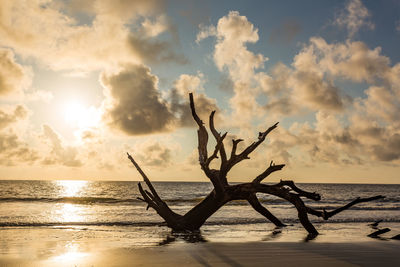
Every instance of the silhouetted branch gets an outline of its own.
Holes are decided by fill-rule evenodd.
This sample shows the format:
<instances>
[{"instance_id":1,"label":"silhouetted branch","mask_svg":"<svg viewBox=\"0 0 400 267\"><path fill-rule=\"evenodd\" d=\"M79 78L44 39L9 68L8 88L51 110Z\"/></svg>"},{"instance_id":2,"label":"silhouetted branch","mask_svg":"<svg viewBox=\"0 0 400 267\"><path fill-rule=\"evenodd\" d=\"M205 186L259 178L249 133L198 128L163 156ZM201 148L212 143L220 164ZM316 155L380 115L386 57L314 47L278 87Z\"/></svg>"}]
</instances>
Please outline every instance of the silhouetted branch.
<instances>
[{"instance_id":1,"label":"silhouetted branch","mask_svg":"<svg viewBox=\"0 0 400 267\"><path fill-rule=\"evenodd\" d=\"M154 196L157 200L161 200L161 199L158 195L156 191L150 181L146 175L142 170L140 167L129 153L127 153L128 157L128 158L132 163L141 175L143 178L143 179Z\"/></svg>"},{"instance_id":2,"label":"silhouetted branch","mask_svg":"<svg viewBox=\"0 0 400 267\"><path fill-rule=\"evenodd\" d=\"M198 132L198 145L199 157L200 165L201 165L203 169L205 166L204 166L207 160L208 156L207 152L208 134L203 122L202 121L198 116L196 112L192 93L189 94L190 102L190 106L194 120L195 120L199 127Z\"/></svg>"},{"instance_id":3,"label":"silhouetted branch","mask_svg":"<svg viewBox=\"0 0 400 267\"><path fill-rule=\"evenodd\" d=\"M218 143L221 138L221 136L219 132L215 129L214 122L214 116L216 111L212 111L209 118L209 126L212 133L215 138L216 142ZM225 165L227 160L225 149L223 142L221 142L221 144L219 148L219 150L221 158L221 166ZM225 139L225 136L228 134L226 133L223 135Z\"/></svg>"},{"instance_id":4,"label":"silhouetted branch","mask_svg":"<svg viewBox=\"0 0 400 267\"><path fill-rule=\"evenodd\" d=\"M245 159L249 159L249 154L255 150L265 139L268 134L277 127L278 123L278 122L273 125L273 126L269 127L266 131L262 132L260 132L258 137L258 141L254 142L241 152L240 154L236 155L236 149L237 143L241 141L241 139L237 140L233 140L233 146L232 150L231 157L228 162L228 170L229 170L235 165Z\"/></svg>"},{"instance_id":5,"label":"silhouetted branch","mask_svg":"<svg viewBox=\"0 0 400 267\"><path fill-rule=\"evenodd\" d=\"M248 201L254 209L277 226L280 227L284 227L285 225L276 217L260 203L256 196L253 193L248 199Z\"/></svg>"},{"instance_id":6,"label":"silhouetted branch","mask_svg":"<svg viewBox=\"0 0 400 267\"><path fill-rule=\"evenodd\" d=\"M272 160L268 168L262 173L256 177L253 181L253 183L259 183L261 182L272 173L276 171L278 171L282 169L285 165L286 164L275 165Z\"/></svg>"},{"instance_id":7,"label":"silhouetted branch","mask_svg":"<svg viewBox=\"0 0 400 267\"><path fill-rule=\"evenodd\" d=\"M322 197L318 194L314 192L310 192L304 191L299 188L295 185L293 181L289 180L280 180L280 182L274 186L280 187L284 186L288 186L289 188L295 192L300 196L317 201L319 201L321 198Z\"/></svg>"},{"instance_id":8,"label":"silhouetted branch","mask_svg":"<svg viewBox=\"0 0 400 267\"><path fill-rule=\"evenodd\" d=\"M359 203L372 201L385 198L385 196L379 195L376 196L367 198L361 198L359 197L347 204L343 206L332 211L326 211L326 208L321 211L316 210L308 207L307 212L314 215L318 217L322 217L323 219L327 220L331 217Z\"/></svg>"}]
</instances>

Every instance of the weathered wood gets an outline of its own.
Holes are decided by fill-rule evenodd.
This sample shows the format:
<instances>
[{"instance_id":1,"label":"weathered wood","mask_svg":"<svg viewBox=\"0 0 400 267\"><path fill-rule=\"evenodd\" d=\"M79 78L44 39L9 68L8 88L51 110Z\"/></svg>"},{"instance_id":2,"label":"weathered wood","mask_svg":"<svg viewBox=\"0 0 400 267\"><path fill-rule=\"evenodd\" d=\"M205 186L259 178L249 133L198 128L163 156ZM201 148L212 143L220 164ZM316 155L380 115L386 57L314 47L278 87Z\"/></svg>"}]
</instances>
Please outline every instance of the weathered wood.
<instances>
[{"instance_id":1,"label":"weathered wood","mask_svg":"<svg viewBox=\"0 0 400 267\"><path fill-rule=\"evenodd\" d=\"M267 169L251 181L253 182L230 185L227 179L227 175L232 167L243 160L248 159L250 154L265 140L267 135L277 127L278 123L276 123L263 132L259 133L258 140L254 142L244 149L241 153L237 154L237 147L239 142L244 141L241 139L234 139L229 159L227 159L227 153L223 142L228 133L221 134L215 129L214 122L215 111L211 112L209 119L209 124L210 130L215 139L216 143L213 153L209 157L207 152L208 136L207 130L203 122L197 114L192 94L190 92L189 97L190 106L193 118L198 126L198 143L199 163L203 171L213 184L214 188L204 199L185 214L181 215L172 211L167 204L160 197L149 179L140 167L129 153L127 154L129 159L143 178L144 181L150 191L145 190L139 182L138 186L141 196L140 200L147 203L147 208L152 208L164 219L168 227L178 231L183 230L197 231L206 221L206 220L227 203L233 200L246 200L258 212L277 226L282 227L286 225L282 222L263 206L257 198L256 193L260 193L269 194L284 199L293 204L298 213L299 221L311 236L315 237L318 232L308 218L308 214L327 219L359 203L381 199L385 196L377 196L366 198L358 198L342 207L329 212L324 209L318 210L306 206L301 198L307 198L318 202L322 198L318 193L305 191L297 187L293 181L287 180L281 180L278 184L269 185L260 183L274 172L281 170L286 165L282 164L275 165L272 160ZM210 163L217 158L219 153L221 161L220 170L210 169Z\"/></svg>"},{"instance_id":2,"label":"weathered wood","mask_svg":"<svg viewBox=\"0 0 400 267\"><path fill-rule=\"evenodd\" d=\"M270 221L276 225L278 227L282 227L287 226L284 224L267 209L263 206L261 204L255 195L253 193L248 199L248 201L253 208L258 212L265 217Z\"/></svg>"}]
</instances>

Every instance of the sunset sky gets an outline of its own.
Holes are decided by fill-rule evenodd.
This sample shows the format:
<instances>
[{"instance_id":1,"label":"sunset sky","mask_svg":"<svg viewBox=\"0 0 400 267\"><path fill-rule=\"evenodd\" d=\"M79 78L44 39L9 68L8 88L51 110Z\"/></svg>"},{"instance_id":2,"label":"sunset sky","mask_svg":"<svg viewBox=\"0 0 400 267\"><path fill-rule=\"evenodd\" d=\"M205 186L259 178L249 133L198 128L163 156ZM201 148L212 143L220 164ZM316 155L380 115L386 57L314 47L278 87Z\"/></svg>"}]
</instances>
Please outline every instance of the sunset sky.
<instances>
[{"instance_id":1,"label":"sunset sky","mask_svg":"<svg viewBox=\"0 0 400 267\"><path fill-rule=\"evenodd\" d=\"M217 130L230 132L225 142L229 148L232 138L243 138L245 146L257 139L258 133L279 121L279 127L270 134L267 141L245 161L230 171L230 181L250 181L272 161L288 164L284 170L271 176L270 182L283 178L301 182L360 183L400 183L400 1L392 0L308 1L216 1L106 0L100 1L0 0L0 179L59 179L140 180L139 176L126 157L126 152L130 152L152 180L206 181L197 162L197 130L189 112L188 93L193 91L199 115L206 122L211 110L217 109Z\"/></svg>"}]
</instances>

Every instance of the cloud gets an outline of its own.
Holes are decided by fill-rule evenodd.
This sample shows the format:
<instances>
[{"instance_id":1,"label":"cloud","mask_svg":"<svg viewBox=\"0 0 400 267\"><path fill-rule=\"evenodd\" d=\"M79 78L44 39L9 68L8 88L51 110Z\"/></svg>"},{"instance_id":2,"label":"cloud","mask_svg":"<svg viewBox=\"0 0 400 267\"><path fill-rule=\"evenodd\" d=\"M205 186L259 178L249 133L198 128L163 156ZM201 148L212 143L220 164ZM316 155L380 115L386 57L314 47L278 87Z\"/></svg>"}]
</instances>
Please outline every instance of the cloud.
<instances>
[{"instance_id":1,"label":"cloud","mask_svg":"<svg viewBox=\"0 0 400 267\"><path fill-rule=\"evenodd\" d=\"M312 37L295 56L290 66L279 62L267 72L262 70L262 61L253 61L257 56L246 48L246 43L258 41L257 31L251 23L237 12L231 12L226 16L221 18L216 26L202 27L197 40L216 35L217 40L214 52L214 60L220 71L227 71L234 88L234 96L229 100L234 111L230 116L236 121L248 121L268 113L268 117L287 116L302 114L313 116L315 123L295 123L288 129L279 128L278 134L271 136L271 154L285 161L295 160L304 164L315 162L325 162L337 165L360 164L370 164L374 161L397 163L400 158L399 146L400 122L397 114L400 114L400 62L391 67L391 59L382 54L381 47L370 48L363 42L349 40L329 43L321 37ZM369 13L359 1L350 1L346 13L338 18L337 23L344 23L352 36L363 26L373 27L368 22ZM347 94L346 89L339 86L344 81L359 83L368 88L362 96L353 99ZM238 39L236 43L231 42L233 36ZM266 101L255 101L264 96ZM360 6L361 10L356 12L355 8ZM259 106L264 108L264 112L260 112ZM262 54L258 58L265 58Z\"/></svg>"},{"instance_id":2,"label":"cloud","mask_svg":"<svg viewBox=\"0 0 400 267\"><path fill-rule=\"evenodd\" d=\"M14 110L11 114L4 111L5 110L0 110L0 130L1 130L16 122L21 119L25 119L27 117L28 111L26 108L21 105L17 105Z\"/></svg>"},{"instance_id":3,"label":"cloud","mask_svg":"<svg viewBox=\"0 0 400 267\"><path fill-rule=\"evenodd\" d=\"M26 119L29 112L24 106L19 105L7 110L6 109L0 110L0 165L11 166L15 165L18 163L27 164L31 164L38 160L39 156L37 151L29 147L27 143L23 141L20 135L20 131L16 129L16 125L20 121Z\"/></svg>"},{"instance_id":4,"label":"cloud","mask_svg":"<svg viewBox=\"0 0 400 267\"><path fill-rule=\"evenodd\" d=\"M217 66L221 71L225 67L227 67L231 75L232 79L236 80L247 81L256 68L262 67L263 63L268 59L263 56L264 55L251 53L246 47L246 43L253 43L257 42L259 38L258 33L258 29L254 28L253 24L249 22L245 16L240 16L239 12L235 11L230 11L228 15L219 19L216 29L217 43L215 46L214 59Z\"/></svg>"},{"instance_id":5,"label":"cloud","mask_svg":"<svg viewBox=\"0 0 400 267\"><path fill-rule=\"evenodd\" d=\"M22 141L18 135L12 131L5 132L0 132L0 165L13 166L17 164L17 163L22 164L31 164L35 162L35 161L39 159L38 154L36 150L30 148L26 142Z\"/></svg>"},{"instance_id":6,"label":"cloud","mask_svg":"<svg viewBox=\"0 0 400 267\"><path fill-rule=\"evenodd\" d=\"M367 8L363 4L361 0L349 0L344 10L342 10L335 20L334 24L347 29L350 38L354 37L355 34L363 27L373 30L375 26L369 19L371 15Z\"/></svg>"},{"instance_id":7,"label":"cloud","mask_svg":"<svg viewBox=\"0 0 400 267\"><path fill-rule=\"evenodd\" d=\"M294 58L291 66L287 66L282 63L278 63L273 67L269 73L260 72L256 75L258 84L262 90L268 97L268 102L265 107L267 110L287 115L293 114L304 108L315 111L320 110L325 110L342 111L351 105L352 100L346 93L346 91L336 85L336 80L349 80L353 82L365 82L374 84L386 79L392 85L396 84L396 70L390 66L390 59L381 54L381 48L377 47L373 49L368 48L366 44L362 42L348 40L343 43L327 43L322 37L313 37L303 47Z\"/></svg>"},{"instance_id":8,"label":"cloud","mask_svg":"<svg viewBox=\"0 0 400 267\"><path fill-rule=\"evenodd\" d=\"M186 58L183 54L179 54L175 52L169 42L163 41L154 40L137 36L131 34L128 39L128 43L132 53L141 61L139 62L149 63L174 62L180 64L185 64L188 62Z\"/></svg>"},{"instance_id":9,"label":"cloud","mask_svg":"<svg viewBox=\"0 0 400 267\"><path fill-rule=\"evenodd\" d=\"M196 43L198 43L204 39L205 39L212 36L216 36L217 34L217 30L215 26L213 25L208 26L201 24L199 26L199 30L200 30L196 36Z\"/></svg>"},{"instance_id":10,"label":"cloud","mask_svg":"<svg viewBox=\"0 0 400 267\"><path fill-rule=\"evenodd\" d=\"M238 11L231 11L226 15L218 20L217 26L202 26L197 38L197 42L209 36L216 36L217 40L215 47L213 58L216 65L220 71L227 71L233 84L234 96L229 100L232 107L234 120L231 122L238 126L245 128L249 128L253 117L260 113L259 106L256 100L257 90L252 84L256 69L264 67L264 62L269 59L260 54L256 54L248 50L246 46L249 43L253 43L257 42L259 38L258 34L258 30L253 24L249 22L245 16L241 16Z\"/></svg>"},{"instance_id":11,"label":"cloud","mask_svg":"<svg viewBox=\"0 0 400 267\"><path fill-rule=\"evenodd\" d=\"M105 120L110 126L130 135L140 135L168 131L174 127L174 116L171 112L166 102L161 97L158 87L158 81L157 77L153 75L148 67L141 65L130 65L116 73L103 73L101 77L101 81L106 90L107 99Z\"/></svg>"},{"instance_id":12,"label":"cloud","mask_svg":"<svg viewBox=\"0 0 400 267\"><path fill-rule=\"evenodd\" d=\"M286 20L280 25L277 28L273 29L270 35L268 40L272 43L285 43L283 44L291 43L296 35L301 31L301 26L298 21L291 19L287 19L289 20Z\"/></svg>"},{"instance_id":13,"label":"cloud","mask_svg":"<svg viewBox=\"0 0 400 267\"><path fill-rule=\"evenodd\" d=\"M145 49L146 45L157 50L167 49L167 52L157 51L160 55L150 59L160 59L164 61L182 61L182 56L172 52L172 45L166 41L161 42L154 39L166 29L161 28L162 22L163 1L86 1L50 2L52 1L33 0L28 2L7 0L1 0L2 11L0 18L0 45L13 48L16 53L24 57L33 58L55 70L67 70L77 72L87 72L102 69L114 69L121 64L132 63L142 63L143 58L148 59L150 53ZM176 32L169 27L168 29L175 38ZM86 17L89 21L80 21L81 17ZM155 16L155 21L150 19ZM142 52L147 54L141 56Z\"/></svg>"},{"instance_id":14,"label":"cloud","mask_svg":"<svg viewBox=\"0 0 400 267\"><path fill-rule=\"evenodd\" d=\"M31 81L31 77L30 72L20 65L21 64L16 63L13 52L11 50L7 49L0 48L0 95L5 95L11 93L21 92L24 89L30 85Z\"/></svg>"},{"instance_id":15,"label":"cloud","mask_svg":"<svg viewBox=\"0 0 400 267\"><path fill-rule=\"evenodd\" d=\"M192 75L184 74L180 75L178 79L174 82L174 86L170 92L170 102L171 110L175 115L177 119L179 126L184 127L195 127L196 125L192 117L191 112L189 105L188 97L190 92L194 94L194 100L196 107L196 111L199 116L202 120L207 121L209 116L212 111L217 111L215 118L218 122L221 115L218 107L215 100L208 97L204 92L203 83L203 73L199 73L196 75Z\"/></svg>"},{"instance_id":16,"label":"cloud","mask_svg":"<svg viewBox=\"0 0 400 267\"><path fill-rule=\"evenodd\" d=\"M166 99L162 98L160 90L158 88L158 80L156 76L151 73L148 67L141 65L129 65L115 73L103 73L101 79L102 83L106 90L106 100L104 104L105 112L104 118L106 122L111 128L118 129L128 135L141 135L158 133L171 131L179 127L194 127L195 125L190 111L188 98L189 92L193 92L195 102L199 116L206 120L212 110L218 110L215 100L208 97L203 93L203 74L199 73L195 75L182 74L174 83L174 87L164 94Z\"/></svg>"},{"instance_id":17,"label":"cloud","mask_svg":"<svg viewBox=\"0 0 400 267\"><path fill-rule=\"evenodd\" d=\"M80 167L84 164L77 158L78 154L78 151L76 147L68 146L64 146L60 137L51 127L47 125L43 125L43 136L44 140L48 141L50 145L51 149L49 155L43 159L42 164L47 165L63 165L69 167Z\"/></svg>"},{"instance_id":18,"label":"cloud","mask_svg":"<svg viewBox=\"0 0 400 267\"><path fill-rule=\"evenodd\" d=\"M157 141L151 140L146 141L138 144L134 147L135 155L138 159L143 165L157 167L164 167L169 166L172 162L172 154L176 148L166 145L165 142L161 143Z\"/></svg>"},{"instance_id":19,"label":"cloud","mask_svg":"<svg viewBox=\"0 0 400 267\"><path fill-rule=\"evenodd\" d=\"M141 27L142 33L148 37L154 37L166 31L170 26L168 21L165 15L161 15L154 20L149 20L151 19L147 18L141 23Z\"/></svg>"},{"instance_id":20,"label":"cloud","mask_svg":"<svg viewBox=\"0 0 400 267\"><path fill-rule=\"evenodd\" d=\"M65 3L64 9L66 8L73 12L83 12L88 13L94 15L100 14L104 16L108 16L117 18L122 20L128 22L138 16L144 16L160 12L165 8L165 4L163 0L141 0L129 1L99 0L88 0L83 2L79 0L71 0Z\"/></svg>"},{"instance_id":21,"label":"cloud","mask_svg":"<svg viewBox=\"0 0 400 267\"><path fill-rule=\"evenodd\" d=\"M390 59L388 57L381 55L381 48L377 47L373 49L369 49L365 43L357 41L354 42L349 40L344 43L336 43L328 44L322 37L314 37L310 39L310 44L307 49L316 60L318 64L316 67L336 77L341 77L358 82L373 82L375 79L380 78L389 70Z\"/></svg>"}]
</instances>

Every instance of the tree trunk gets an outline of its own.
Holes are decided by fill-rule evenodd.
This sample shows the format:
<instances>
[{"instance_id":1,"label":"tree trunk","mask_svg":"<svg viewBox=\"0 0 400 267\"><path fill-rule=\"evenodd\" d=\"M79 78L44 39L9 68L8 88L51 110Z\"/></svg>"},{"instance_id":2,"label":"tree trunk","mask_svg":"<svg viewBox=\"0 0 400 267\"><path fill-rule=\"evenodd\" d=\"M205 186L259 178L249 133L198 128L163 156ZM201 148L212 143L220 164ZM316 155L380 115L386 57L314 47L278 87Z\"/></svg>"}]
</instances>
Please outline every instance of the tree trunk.
<instances>
[{"instance_id":1,"label":"tree trunk","mask_svg":"<svg viewBox=\"0 0 400 267\"><path fill-rule=\"evenodd\" d=\"M307 198L316 201L320 201L321 197L318 193L304 191L296 186L293 181L281 181L274 185L268 185L260 183L271 174L282 169L285 164L275 165L272 160L266 170L256 177L249 183L245 183L234 185L228 185L227 175L233 166L246 159L249 159L249 154L255 150L265 139L268 134L277 127L278 123L274 124L265 131L259 133L258 140L252 143L239 154L236 153L238 143L243 139L232 139L232 148L229 159L228 159L224 145L224 140L228 133L222 135L214 128L214 117L215 111L212 112L209 119L209 124L210 130L215 139L216 143L213 153L209 157L207 152L208 133L202 121L197 115L192 94L190 94L190 104L192 115L198 126L198 143L199 163L204 173L215 187L204 199L185 214L180 215L172 211L164 201L160 198L155 189L146 175L132 157L128 153L128 157L141 175L150 191L144 189L140 183L138 185L139 190L143 198L138 198L156 211L165 221L168 227L178 231L186 230L193 231L198 230L206 221L210 217L223 206L230 201L235 200L244 200L248 201L251 207L277 226L280 227L286 226L266 208L259 201L255 193L263 193L273 195L284 199L293 204L297 210L299 220L303 227L312 235L317 235L318 232L309 220L308 215L313 215L322 218L326 220L358 203L376 200L384 198L382 195L366 198L358 198L344 206L332 211L320 210L316 210L305 205L302 198ZM210 169L210 162L217 158L219 153L221 161L219 170L214 169Z\"/></svg>"}]
</instances>

